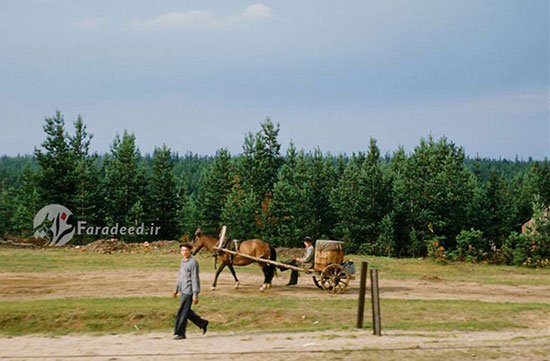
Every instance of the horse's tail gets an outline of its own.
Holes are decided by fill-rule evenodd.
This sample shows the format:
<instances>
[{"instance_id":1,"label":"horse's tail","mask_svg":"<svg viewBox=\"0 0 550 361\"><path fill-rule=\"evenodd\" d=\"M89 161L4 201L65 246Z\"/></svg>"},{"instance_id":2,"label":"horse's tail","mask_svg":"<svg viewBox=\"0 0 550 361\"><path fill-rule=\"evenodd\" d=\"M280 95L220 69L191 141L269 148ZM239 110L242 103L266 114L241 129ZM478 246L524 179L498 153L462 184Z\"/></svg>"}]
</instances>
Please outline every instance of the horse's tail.
<instances>
[{"instance_id":1,"label":"horse's tail","mask_svg":"<svg viewBox=\"0 0 550 361\"><path fill-rule=\"evenodd\" d=\"M276 266L271 264L268 264L267 271L267 279L268 283L272 283L271 282L276 273ZM271 245L269 245L270 253L270 260L275 261L277 260L277 257L275 248Z\"/></svg>"}]
</instances>

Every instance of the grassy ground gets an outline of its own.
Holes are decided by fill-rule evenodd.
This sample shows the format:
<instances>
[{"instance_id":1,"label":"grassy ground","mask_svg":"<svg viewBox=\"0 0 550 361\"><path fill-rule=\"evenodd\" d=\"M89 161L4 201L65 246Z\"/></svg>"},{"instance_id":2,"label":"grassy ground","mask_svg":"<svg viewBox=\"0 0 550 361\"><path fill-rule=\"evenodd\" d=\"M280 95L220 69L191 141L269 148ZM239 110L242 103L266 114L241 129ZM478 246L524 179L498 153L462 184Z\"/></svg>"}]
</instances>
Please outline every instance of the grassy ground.
<instances>
[{"instance_id":1,"label":"grassy ground","mask_svg":"<svg viewBox=\"0 0 550 361\"><path fill-rule=\"evenodd\" d=\"M179 305L178 301L167 297L123 297L119 298L82 298L0 302L0 334L17 335L34 333L59 334L78 332L121 333L171 329L174 315ZM202 298L195 310L212 321L210 329L215 331L252 330L287 331L307 330L350 329L355 325L357 303L355 299L336 297L325 298L285 297L271 295L269 293L250 296L228 295L210 293ZM422 300L382 299L382 317L384 329L420 330L495 330L511 328L526 328L550 322L550 303L506 303L453 300ZM176 254L134 254L124 253L102 254L63 249L28 250L0 248L0 272L34 272L84 270L148 269L177 271L180 257ZM515 267L458 263L443 265L428 260L351 256L359 269L361 260L367 260L370 267L379 268L384 278L407 279L439 279L443 281L467 281L481 284L532 285L549 284L550 269L537 270ZM202 272L213 272L213 261L211 257L198 257ZM239 272L260 273L258 266L239 268Z\"/></svg>"},{"instance_id":2,"label":"grassy ground","mask_svg":"<svg viewBox=\"0 0 550 361\"><path fill-rule=\"evenodd\" d=\"M162 254L158 253L140 254L123 253L103 254L88 252L79 252L74 250L59 248L36 250L31 250L0 248L0 272L38 272L64 270L68 271L73 270L140 269L174 270L179 267L179 256L175 254ZM439 264L430 260L404 259L350 255L346 257L354 260L358 271L360 266L360 262L365 260L369 262L369 267L378 268L385 277L399 279L430 279L437 278L446 281L453 281L476 282L482 284L527 285L546 285L550 276L550 269L534 269L510 266L462 263ZM213 270L213 258L206 256L197 257L201 265L201 270ZM260 273L259 268L253 266L240 268L238 272L247 272Z\"/></svg>"},{"instance_id":3,"label":"grassy ground","mask_svg":"<svg viewBox=\"0 0 550 361\"><path fill-rule=\"evenodd\" d=\"M19 335L32 333L63 334L78 332L119 333L161 330L170 331L179 301L171 298L147 297L139 298L127 297L123 298L90 298L0 302L0 333L8 335ZM210 329L216 331L255 331L259 330L280 331L314 331L332 329L352 329L355 325L356 310L357 304L355 300L333 298L329 299L309 300L281 297L273 297L262 294L251 297L239 297L208 294L194 309L211 321ZM417 330L433 331L448 330L476 331L515 328L528 328L534 319L550 319L550 304L522 303L492 303L473 301L435 300L407 300L387 299L382 302L382 316L384 329ZM371 327L367 321L366 327Z\"/></svg>"}]
</instances>

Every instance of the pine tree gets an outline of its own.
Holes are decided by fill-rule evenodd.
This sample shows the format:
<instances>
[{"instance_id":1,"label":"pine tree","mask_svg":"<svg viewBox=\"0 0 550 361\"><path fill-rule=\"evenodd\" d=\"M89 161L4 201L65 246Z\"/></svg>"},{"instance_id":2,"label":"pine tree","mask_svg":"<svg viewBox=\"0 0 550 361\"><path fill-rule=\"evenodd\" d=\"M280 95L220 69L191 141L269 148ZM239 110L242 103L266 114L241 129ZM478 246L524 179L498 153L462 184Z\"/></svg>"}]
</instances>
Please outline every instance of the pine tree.
<instances>
[{"instance_id":1,"label":"pine tree","mask_svg":"<svg viewBox=\"0 0 550 361\"><path fill-rule=\"evenodd\" d=\"M269 212L272 216L274 220L274 230L269 240L273 240L275 245L290 247L296 247L304 236L305 232L304 225L307 221L303 218L309 214L305 193L299 183L298 178L298 170L303 168L304 157L303 150L300 154L299 161L294 144L292 142L287 150L285 162L279 173L277 182L275 183L273 193L273 202L271 203Z\"/></svg>"},{"instance_id":2,"label":"pine tree","mask_svg":"<svg viewBox=\"0 0 550 361\"><path fill-rule=\"evenodd\" d=\"M177 237L178 231L178 222L177 213L180 205L178 202L178 182L174 172L174 166L170 150L164 145L160 148L156 147L154 151L153 160L153 170L149 185L150 186L149 195L150 202L148 216L150 222L155 224L155 226L160 226L159 233L154 236L154 238L163 239L173 239Z\"/></svg>"},{"instance_id":3,"label":"pine tree","mask_svg":"<svg viewBox=\"0 0 550 361\"><path fill-rule=\"evenodd\" d=\"M416 248L412 250L413 240L409 238L410 254L425 254L427 249L421 245L435 238L447 251L456 248L456 237L462 229L468 229L468 205L473 196L474 189L471 180L471 173L464 167L464 151L445 138L435 141L431 135L427 140L421 139L420 145L416 147L414 153L403 162L398 168L398 173L394 177L393 185L394 211L401 224L405 223L410 235L414 230ZM404 231L400 225L399 236Z\"/></svg>"},{"instance_id":4,"label":"pine tree","mask_svg":"<svg viewBox=\"0 0 550 361\"><path fill-rule=\"evenodd\" d=\"M42 143L43 151L39 149L35 149L35 154L40 170L37 174L37 185L41 201L43 205L52 204L61 204L72 210L75 201L76 187L75 169L76 165L75 155L71 150L68 140L68 136L65 130L65 121L60 111L56 111L55 117L45 118L45 124L43 128L46 134L46 140Z\"/></svg>"},{"instance_id":5,"label":"pine tree","mask_svg":"<svg viewBox=\"0 0 550 361\"><path fill-rule=\"evenodd\" d=\"M506 238L514 228L513 221L513 213L512 203L508 187L501 174L494 168L492 168L489 180L485 186L485 202L484 207L486 211L486 217L485 227L480 229L488 240L494 242L498 247L502 246Z\"/></svg>"},{"instance_id":6,"label":"pine tree","mask_svg":"<svg viewBox=\"0 0 550 361\"><path fill-rule=\"evenodd\" d=\"M330 192L334 187L336 183L336 174L329 159L325 159L320 149L316 148L313 153L307 175L308 195L310 208L309 212L311 215L311 223L314 228L309 235L314 238L324 238L331 239L332 231L336 222L336 217L333 209L330 203Z\"/></svg>"},{"instance_id":7,"label":"pine tree","mask_svg":"<svg viewBox=\"0 0 550 361\"><path fill-rule=\"evenodd\" d=\"M274 125L268 117L261 125L261 130L255 134L249 133L246 135L243 147L243 154L238 163L238 173L240 177L240 190L246 194L251 192L255 195L249 199L258 199L258 210L257 229L254 233L264 237L264 238L272 236L274 231L274 218L269 212L273 198L273 187L277 179L277 175L283 160L280 155L280 145L277 140L279 129L279 125Z\"/></svg>"},{"instance_id":8,"label":"pine tree","mask_svg":"<svg viewBox=\"0 0 550 361\"><path fill-rule=\"evenodd\" d=\"M12 219L15 209L15 192L13 188L5 186L5 181L1 180L0 183L0 238L6 238L13 230L12 223L9 221Z\"/></svg>"},{"instance_id":9,"label":"pine tree","mask_svg":"<svg viewBox=\"0 0 550 361\"><path fill-rule=\"evenodd\" d=\"M69 146L75 160L75 166L73 176L75 180L75 193L71 210L77 221L81 220L95 226L102 226L103 216L102 212L103 204L102 205L103 196L101 186L101 172L97 164L98 160L97 155L91 156L89 152L90 143L93 135L87 133L87 128L84 124L80 115L74 123L75 129L75 135L68 137ZM90 236L82 235L82 239Z\"/></svg>"},{"instance_id":10,"label":"pine tree","mask_svg":"<svg viewBox=\"0 0 550 361\"><path fill-rule=\"evenodd\" d=\"M198 194L198 207L200 226L203 231L208 234L217 234L222 226L222 210L233 185L233 173L230 154L227 149L221 149L217 151L216 156L209 170L205 175L201 184L200 190Z\"/></svg>"},{"instance_id":11,"label":"pine tree","mask_svg":"<svg viewBox=\"0 0 550 361\"><path fill-rule=\"evenodd\" d=\"M337 222L335 233L345 241L349 243L348 249L356 251L360 249L364 252L371 253L375 250L379 232L378 227L383 218L389 211L391 206L390 183L389 179L385 179L380 164L380 152L375 140L371 137L369 151L366 156L362 153L357 157L352 159L348 164L343 176L332 194L332 204L337 216Z\"/></svg>"},{"instance_id":12,"label":"pine tree","mask_svg":"<svg viewBox=\"0 0 550 361\"><path fill-rule=\"evenodd\" d=\"M358 159L353 156L347 165L343 175L336 186L330 194L331 205L335 212L337 221L333 231L337 238L345 242L347 252L354 252L358 251L363 241L363 229L364 225L359 217L361 205L363 200L360 197L360 177L361 171Z\"/></svg>"},{"instance_id":13,"label":"pine tree","mask_svg":"<svg viewBox=\"0 0 550 361\"><path fill-rule=\"evenodd\" d=\"M246 191L240 184L238 177L235 183L222 210L222 221L228 228L227 238L234 238L242 240L256 238L260 236L258 224L260 220L259 209L259 200L254 192L250 190Z\"/></svg>"},{"instance_id":14,"label":"pine tree","mask_svg":"<svg viewBox=\"0 0 550 361\"><path fill-rule=\"evenodd\" d=\"M140 163L141 156L138 149L135 144L135 136L124 131L122 138L117 135L111 146L111 154L105 158L105 172L104 187L106 195L105 203L107 207L106 217L107 224L112 225L116 223L128 226L136 226L142 222L144 217L144 203L143 201L146 197L145 189L146 179L144 165Z\"/></svg>"},{"instance_id":15,"label":"pine tree","mask_svg":"<svg viewBox=\"0 0 550 361\"><path fill-rule=\"evenodd\" d=\"M9 230L22 237L28 237L32 235L33 231L33 220L35 215L42 207L40 199L39 189L36 183L37 171L33 170L29 164L24 166L24 167L19 180L20 185L16 192L15 202L14 203L12 216L10 222L11 226Z\"/></svg>"}]
</instances>

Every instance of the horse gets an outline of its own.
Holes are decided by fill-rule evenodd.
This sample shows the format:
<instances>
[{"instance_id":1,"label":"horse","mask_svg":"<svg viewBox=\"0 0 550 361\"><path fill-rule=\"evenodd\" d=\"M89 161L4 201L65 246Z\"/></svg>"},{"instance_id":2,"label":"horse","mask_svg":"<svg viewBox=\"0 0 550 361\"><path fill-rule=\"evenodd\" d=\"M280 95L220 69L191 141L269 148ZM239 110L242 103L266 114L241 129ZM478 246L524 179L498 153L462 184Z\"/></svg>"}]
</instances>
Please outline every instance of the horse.
<instances>
[{"instance_id":1,"label":"horse","mask_svg":"<svg viewBox=\"0 0 550 361\"><path fill-rule=\"evenodd\" d=\"M216 290L218 276L223 270L227 266L231 272L235 280L235 289L239 288L240 283L236 275L233 265L238 266L245 266L255 262L254 260L221 252L214 249L218 242L218 239L212 236L203 234L199 227L195 233L193 244L192 253L194 255L205 246L216 257L220 265L216 272L214 280L210 290ZM238 252L244 254L259 258L263 258L276 261L276 251L271 245L259 239L250 239L238 243ZM263 284L260 288L261 291L271 287L271 283L275 273L275 265L257 262L259 265L264 275L264 280Z\"/></svg>"}]
</instances>

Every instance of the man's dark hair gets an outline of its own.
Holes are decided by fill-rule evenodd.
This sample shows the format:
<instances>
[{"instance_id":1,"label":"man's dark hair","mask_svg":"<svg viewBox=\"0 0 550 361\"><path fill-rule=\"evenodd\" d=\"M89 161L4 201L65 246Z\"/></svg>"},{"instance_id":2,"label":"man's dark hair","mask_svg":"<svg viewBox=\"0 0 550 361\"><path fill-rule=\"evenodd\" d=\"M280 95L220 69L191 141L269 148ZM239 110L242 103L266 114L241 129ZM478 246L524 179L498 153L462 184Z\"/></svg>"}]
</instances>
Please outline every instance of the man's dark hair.
<instances>
[{"instance_id":1,"label":"man's dark hair","mask_svg":"<svg viewBox=\"0 0 550 361\"><path fill-rule=\"evenodd\" d=\"M180 244L179 249L180 247L180 251L183 247L190 249L188 250L192 250L193 246L190 244L186 243L184 244Z\"/></svg>"},{"instance_id":2,"label":"man's dark hair","mask_svg":"<svg viewBox=\"0 0 550 361\"><path fill-rule=\"evenodd\" d=\"M304 238L304 242L314 243L313 242L312 240L311 237L307 236Z\"/></svg>"}]
</instances>

